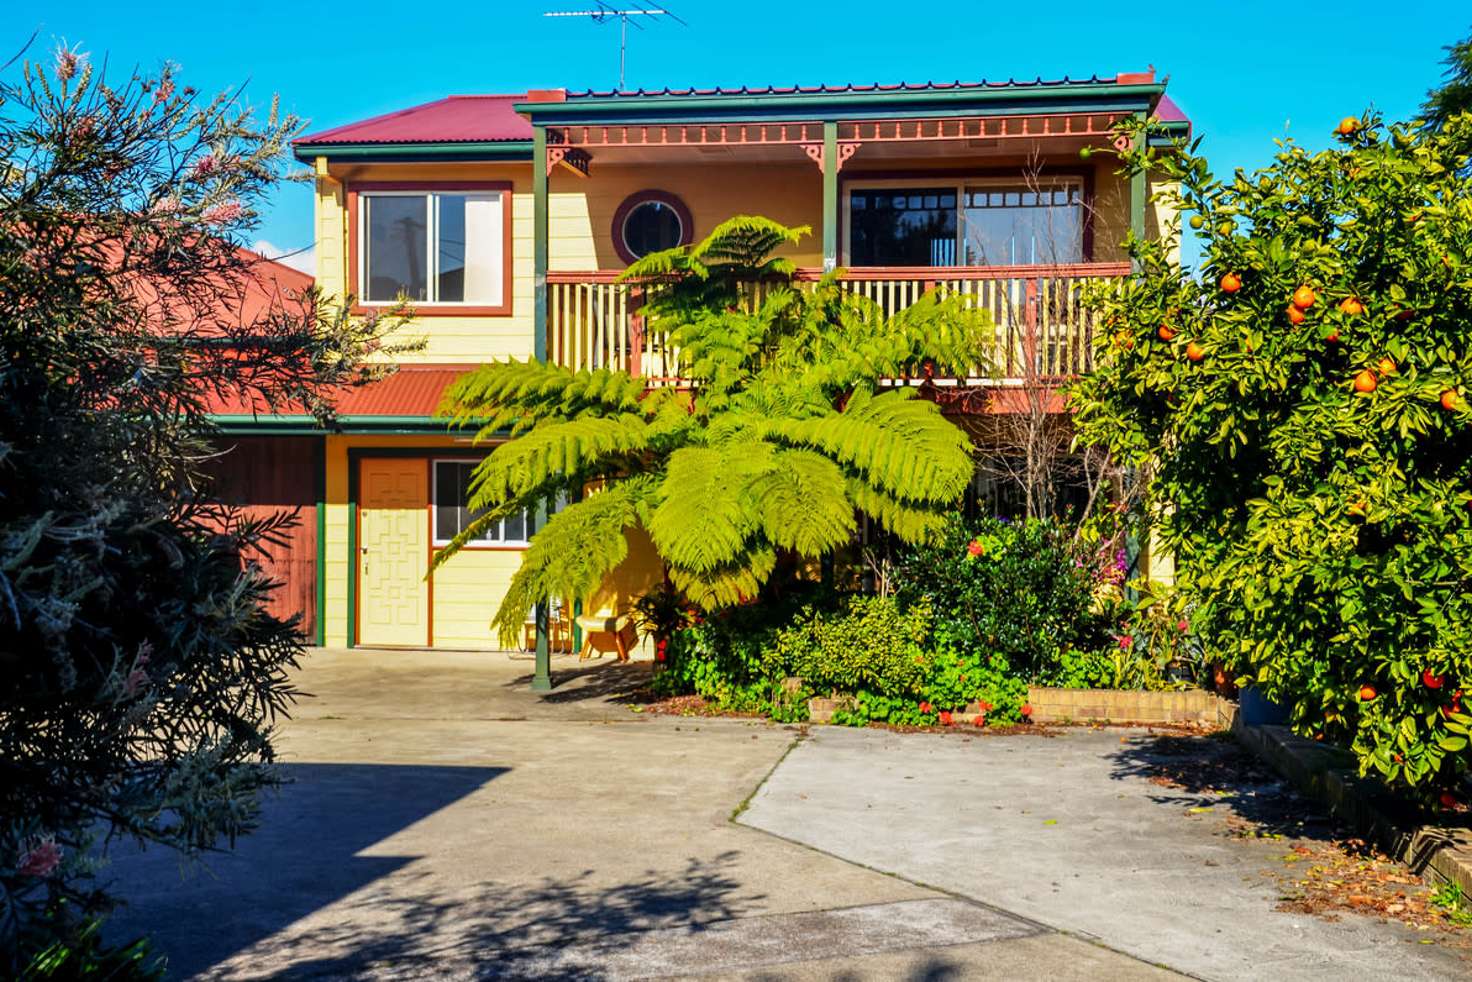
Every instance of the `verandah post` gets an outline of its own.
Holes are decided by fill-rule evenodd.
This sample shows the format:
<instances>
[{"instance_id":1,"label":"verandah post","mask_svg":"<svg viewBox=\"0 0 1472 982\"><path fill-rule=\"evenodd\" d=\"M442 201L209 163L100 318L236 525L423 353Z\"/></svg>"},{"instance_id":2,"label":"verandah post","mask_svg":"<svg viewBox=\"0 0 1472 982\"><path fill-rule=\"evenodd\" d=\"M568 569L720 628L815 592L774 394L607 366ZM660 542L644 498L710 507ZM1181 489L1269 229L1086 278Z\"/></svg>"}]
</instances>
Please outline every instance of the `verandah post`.
<instances>
[{"instance_id":1,"label":"verandah post","mask_svg":"<svg viewBox=\"0 0 1472 982\"><path fill-rule=\"evenodd\" d=\"M1146 205L1148 194L1148 176L1145 170L1142 168L1131 175L1130 188L1130 230L1137 241L1144 241L1146 233ZM1142 133L1139 140L1145 140L1149 138Z\"/></svg>"},{"instance_id":2,"label":"verandah post","mask_svg":"<svg viewBox=\"0 0 1472 982\"><path fill-rule=\"evenodd\" d=\"M824 121L823 126L824 137L822 166L823 196L823 272L832 272L838 265L838 180L837 121Z\"/></svg>"},{"instance_id":3,"label":"verandah post","mask_svg":"<svg viewBox=\"0 0 1472 982\"><path fill-rule=\"evenodd\" d=\"M548 217L548 180L546 130L545 126L533 126L533 214L534 254L534 358L545 363L547 357L548 290L547 286L549 222ZM547 602L541 600L534 607L535 639L535 661L531 689L535 691L549 691L552 687L550 667L549 611ZM535 528L540 529L546 522L546 506L540 504L535 511Z\"/></svg>"}]
</instances>

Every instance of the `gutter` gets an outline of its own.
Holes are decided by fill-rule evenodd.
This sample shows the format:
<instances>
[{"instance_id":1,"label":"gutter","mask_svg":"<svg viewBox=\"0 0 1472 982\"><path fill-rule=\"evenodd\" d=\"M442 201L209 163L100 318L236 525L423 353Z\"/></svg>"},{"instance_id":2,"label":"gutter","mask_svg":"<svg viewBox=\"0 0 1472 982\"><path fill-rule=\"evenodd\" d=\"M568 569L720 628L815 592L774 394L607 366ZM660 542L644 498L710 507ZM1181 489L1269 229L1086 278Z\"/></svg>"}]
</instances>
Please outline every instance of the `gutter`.
<instances>
[{"instance_id":1,"label":"gutter","mask_svg":"<svg viewBox=\"0 0 1472 982\"><path fill-rule=\"evenodd\" d=\"M401 415L369 415L339 416L331 428L323 428L315 417L303 415L212 414L208 418L224 432L241 435L266 435L360 433L393 434L416 434L435 433L447 435L472 433L477 427L474 423L455 428L448 417Z\"/></svg>"},{"instance_id":2,"label":"gutter","mask_svg":"<svg viewBox=\"0 0 1472 982\"><path fill-rule=\"evenodd\" d=\"M380 143L371 144L353 143L294 143L291 154L299 161L310 162L318 157L361 160L367 162L387 162L424 159L529 162L532 158L532 140L516 141Z\"/></svg>"}]
</instances>

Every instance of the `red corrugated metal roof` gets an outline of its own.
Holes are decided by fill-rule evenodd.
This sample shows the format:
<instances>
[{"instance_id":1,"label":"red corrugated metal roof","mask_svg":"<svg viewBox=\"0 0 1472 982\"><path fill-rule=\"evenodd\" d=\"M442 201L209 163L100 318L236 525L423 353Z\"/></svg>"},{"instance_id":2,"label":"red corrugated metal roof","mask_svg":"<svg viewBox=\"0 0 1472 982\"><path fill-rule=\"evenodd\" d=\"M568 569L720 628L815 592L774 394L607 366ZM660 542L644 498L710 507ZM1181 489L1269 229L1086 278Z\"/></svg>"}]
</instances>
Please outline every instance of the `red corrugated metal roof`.
<instances>
[{"instance_id":1,"label":"red corrugated metal roof","mask_svg":"<svg viewBox=\"0 0 1472 982\"><path fill-rule=\"evenodd\" d=\"M344 386L331 395L340 417L406 416L430 417L434 415L444 391L453 381L474 368L468 365L410 365L401 367L390 376L359 386ZM307 414L306 408L299 403L271 406L249 400L237 393L214 394L206 410L212 414L232 416L298 416Z\"/></svg>"},{"instance_id":2,"label":"red corrugated metal roof","mask_svg":"<svg viewBox=\"0 0 1472 982\"><path fill-rule=\"evenodd\" d=\"M568 91L567 99L589 98L690 96L694 97L832 94L864 93L871 92L880 93L914 91L939 91L959 89L1008 88L1049 88L1081 85L1114 84L1120 77L1093 75L1087 78L1077 79L1068 76L1051 80L1041 78L965 81L939 81L883 83L828 85L756 86L695 88L697 87L629 90L596 90Z\"/></svg>"},{"instance_id":3,"label":"red corrugated metal roof","mask_svg":"<svg viewBox=\"0 0 1472 982\"><path fill-rule=\"evenodd\" d=\"M296 146L345 143L360 144L441 142L494 142L532 140L531 123L514 111L513 106L527 99L526 94L503 94L499 95L465 95L453 96L311 134L293 141Z\"/></svg>"}]
</instances>

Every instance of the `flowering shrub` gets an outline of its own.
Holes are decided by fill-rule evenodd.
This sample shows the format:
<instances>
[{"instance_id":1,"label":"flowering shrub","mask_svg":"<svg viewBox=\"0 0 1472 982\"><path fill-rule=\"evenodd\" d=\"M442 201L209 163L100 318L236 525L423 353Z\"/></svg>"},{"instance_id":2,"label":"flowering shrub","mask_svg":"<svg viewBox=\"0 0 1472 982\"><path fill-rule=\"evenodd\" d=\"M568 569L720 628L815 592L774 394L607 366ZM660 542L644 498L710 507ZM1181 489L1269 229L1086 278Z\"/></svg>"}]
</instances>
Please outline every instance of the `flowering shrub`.
<instances>
[{"instance_id":1,"label":"flowering shrub","mask_svg":"<svg viewBox=\"0 0 1472 982\"><path fill-rule=\"evenodd\" d=\"M1119 616L1126 565L1123 553L1112 545L1086 551L1075 545L1068 530L1059 523L1037 519L1018 522L995 519L968 520L956 516L931 544L912 550L900 564L896 576L898 599L904 604L929 603L936 612L934 638L938 645L977 659L1001 658L1006 673L1052 685L1066 654L1073 651L1102 651L1115 642L1111 637Z\"/></svg>"}]
</instances>

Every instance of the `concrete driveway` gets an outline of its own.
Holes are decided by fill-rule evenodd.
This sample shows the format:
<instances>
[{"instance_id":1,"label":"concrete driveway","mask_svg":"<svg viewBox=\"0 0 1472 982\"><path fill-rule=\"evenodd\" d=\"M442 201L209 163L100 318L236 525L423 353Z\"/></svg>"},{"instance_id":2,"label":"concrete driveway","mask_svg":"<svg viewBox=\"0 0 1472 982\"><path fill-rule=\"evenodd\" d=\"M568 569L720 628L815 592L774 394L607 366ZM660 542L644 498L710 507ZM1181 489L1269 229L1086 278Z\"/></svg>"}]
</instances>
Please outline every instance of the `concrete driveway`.
<instances>
[{"instance_id":1,"label":"concrete driveway","mask_svg":"<svg viewBox=\"0 0 1472 982\"><path fill-rule=\"evenodd\" d=\"M314 695L281 730L280 745L290 785L267 802L259 831L199 868L182 868L169 853L119 854L110 870L131 905L113 920L113 936L152 933L177 978L576 978L701 977L779 979L1156 979L1180 977L1166 967L1221 978L1244 977L1242 965L1266 950L1275 960L1253 976L1346 977L1335 947L1376 960L1398 952L1401 978L1453 966L1445 954L1387 941L1370 923L1341 926L1274 913L1270 892L1237 889L1249 866L1218 866L1206 876L1192 841L1166 835L1152 854L1159 876L1131 878L1142 843L1165 832L1148 822L1150 791L1112 769L1094 737L977 739L815 729L806 740L798 728L755 722L656 718L631 712L626 699L648 668L558 661L559 690L541 697L525 690L531 663L505 656L361 651L313 653L298 682ZM1087 815L1115 793L1137 810L1110 815L1092 834ZM1045 792L1055 826L1022 810ZM1135 916L1109 918L1099 912L1139 903ZM1304 956L1279 950L1298 932ZM1267 944L1242 935L1256 921ZM1073 784L1090 789L1080 797L1058 793ZM1106 880L1125 884L1088 898ZM1160 916L1160 939L1147 929Z\"/></svg>"}]
</instances>

